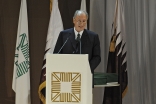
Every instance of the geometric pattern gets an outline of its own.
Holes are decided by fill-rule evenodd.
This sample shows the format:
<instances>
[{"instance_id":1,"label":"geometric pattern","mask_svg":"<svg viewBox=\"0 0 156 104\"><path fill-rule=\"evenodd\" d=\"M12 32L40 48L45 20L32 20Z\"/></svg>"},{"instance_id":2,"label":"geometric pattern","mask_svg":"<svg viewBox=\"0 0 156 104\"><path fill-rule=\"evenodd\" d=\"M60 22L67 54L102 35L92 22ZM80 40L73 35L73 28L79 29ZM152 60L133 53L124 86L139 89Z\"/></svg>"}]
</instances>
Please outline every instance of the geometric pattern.
<instances>
[{"instance_id":1,"label":"geometric pattern","mask_svg":"<svg viewBox=\"0 0 156 104\"><path fill-rule=\"evenodd\" d=\"M51 101L54 102L74 102L76 103L81 102L81 74L78 72L52 72L51 75ZM70 82L71 84L71 92L61 92L61 83L64 82L62 83L66 82Z\"/></svg>"}]
</instances>

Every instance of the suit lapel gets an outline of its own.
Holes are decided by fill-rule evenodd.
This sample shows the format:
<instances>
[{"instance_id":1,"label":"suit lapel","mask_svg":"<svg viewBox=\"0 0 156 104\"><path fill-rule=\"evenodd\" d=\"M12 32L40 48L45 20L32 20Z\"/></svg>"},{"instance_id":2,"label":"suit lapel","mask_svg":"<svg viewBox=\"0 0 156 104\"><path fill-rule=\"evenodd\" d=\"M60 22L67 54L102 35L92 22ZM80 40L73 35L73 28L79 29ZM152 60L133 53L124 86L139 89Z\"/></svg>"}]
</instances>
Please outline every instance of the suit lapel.
<instances>
[{"instance_id":1,"label":"suit lapel","mask_svg":"<svg viewBox=\"0 0 156 104\"><path fill-rule=\"evenodd\" d=\"M85 29L84 31L81 38L81 43L83 49L83 46L87 44L89 38Z\"/></svg>"},{"instance_id":2,"label":"suit lapel","mask_svg":"<svg viewBox=\"0 0 156 104\"><path fill-rule=\"evenodd\" d=\"M70 34L71 34L69 39L70 39L72 45L75 50L76 53L77 47L76 49L77 40L76 42L75 37L74 28L72 28L70 32ZM89 40L89 38L86 30L84 30L84 31L81 38L81 45L82 49L85 45L87 45L87 43ZM82 50L82 51L83 51L84 50Z\"/></svg>"},{"instance_id":3,"label":"suit lapel","mask_svg":"<svg viewBox=\"0 0 156 104\"><path fill-rule=\"evenodd\" d=\"M76 46L77 42L75 41L75 37L74 28L72 28L70 32L71 35L69 39L70 39L72 45L76 52Z\"/></svg>"}]
</instances>

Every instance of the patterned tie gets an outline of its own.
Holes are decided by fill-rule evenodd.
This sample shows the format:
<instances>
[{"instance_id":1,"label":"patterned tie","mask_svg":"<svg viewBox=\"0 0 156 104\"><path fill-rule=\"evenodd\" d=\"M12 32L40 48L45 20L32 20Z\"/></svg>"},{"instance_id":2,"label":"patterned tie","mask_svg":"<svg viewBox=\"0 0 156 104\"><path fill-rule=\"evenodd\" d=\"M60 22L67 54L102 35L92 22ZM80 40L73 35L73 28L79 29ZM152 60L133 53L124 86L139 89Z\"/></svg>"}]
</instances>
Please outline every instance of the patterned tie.
<instances>
[{"instance_id":1,"label":"patterned tie","mask_svg":"<svg viewBox=\"0 0 156 104\"><path fill-rule=\"evenodd\" d=\"M78 32L77 39L75 40L80 41L80 34Z\"/></svg>"},{"instance_id":2,"label":"patterned tie","mask_svg":"<svg viewBox=\"0 0 156 104\"><path fill-rule=\"evenodd\" d=\"M80 40L80 34L78 33L76 40L77 41L76 48L76 54L79 54L80 52L80 42L81 38Z\"/></svg>"}]
</instances>

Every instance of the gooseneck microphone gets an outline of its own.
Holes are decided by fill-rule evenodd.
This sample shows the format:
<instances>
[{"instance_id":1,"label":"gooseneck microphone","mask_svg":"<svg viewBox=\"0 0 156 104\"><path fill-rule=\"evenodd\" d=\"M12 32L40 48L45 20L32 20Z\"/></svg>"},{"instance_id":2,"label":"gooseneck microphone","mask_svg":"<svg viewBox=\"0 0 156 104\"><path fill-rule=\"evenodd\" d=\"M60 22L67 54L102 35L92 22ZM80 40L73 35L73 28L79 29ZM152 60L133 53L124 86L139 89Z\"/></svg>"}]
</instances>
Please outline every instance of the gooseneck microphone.
<instances>
[{"instance_id":1,"label":"gooseneck microphone","mask_svg":"<svg viewBox=\"0 0 156 104\"><path fill-rule=\"evenodd\" d=\"M58 55L63 48L67 42L69 38L69 37L71 34L67 37L67 39L66 40L58 52Z\"/></svg>"},{"instance_id":2,"label":"gooseneck microphone","mask_svg":"<svg viewBox=\"0 0 156 104\"><path fill-rule=\"evenodd\" d=\"M80 55L81 53L81 39L79 40L80 46Z\"/></svg>"}]
</instances>

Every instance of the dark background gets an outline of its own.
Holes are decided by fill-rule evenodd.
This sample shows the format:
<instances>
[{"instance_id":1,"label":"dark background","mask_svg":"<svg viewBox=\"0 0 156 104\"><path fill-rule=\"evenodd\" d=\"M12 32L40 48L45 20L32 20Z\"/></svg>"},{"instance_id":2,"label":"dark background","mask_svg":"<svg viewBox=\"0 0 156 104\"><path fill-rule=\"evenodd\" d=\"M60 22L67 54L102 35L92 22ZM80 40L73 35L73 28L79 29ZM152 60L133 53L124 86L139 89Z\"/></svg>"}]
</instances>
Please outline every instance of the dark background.
<instances>
[{"instance_id":1,"label":"dark background","mask_svg":"<svg viewBox=\"0 0 156 104\"><path fill-rule=\"evenodd\" d=\"M15 96L15 95L12 89L13 65L14 63L15 46L16 44L17 31L19 15L20 6L21 0L0 0L0 104L14 104ZM42 63L44 55L44 49L45 51L47 32L49 23L50 15L50 0L27 0L28 18L29 37L30 51L30 61L31 67L30 71L31 91L31 100L32 104L39 104L40 101L38 95L38 89L40 77L40 75L42 67ZM59 6L63 22L64 29L70 28L73 27L72 18L75 11L75 10L80 9L81 0L58 0L59 2ZM90 0L87 0L87 11L89 11L89 4Z\"/></svg>"}]
</instances>

